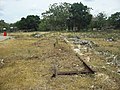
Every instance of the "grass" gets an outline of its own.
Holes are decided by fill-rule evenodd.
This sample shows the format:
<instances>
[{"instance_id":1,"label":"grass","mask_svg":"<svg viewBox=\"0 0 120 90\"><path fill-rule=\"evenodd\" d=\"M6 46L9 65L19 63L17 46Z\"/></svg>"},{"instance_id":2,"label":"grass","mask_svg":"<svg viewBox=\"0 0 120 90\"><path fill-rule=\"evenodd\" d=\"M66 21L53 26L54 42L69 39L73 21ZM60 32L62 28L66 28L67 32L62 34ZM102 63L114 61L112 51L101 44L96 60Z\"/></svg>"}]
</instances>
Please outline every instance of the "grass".
<instances>
[{"instance_id":1,"label":"grass","mask_svg":"<svg viewBox=\"0 0 120 90\"><path fill-rule=\"evenodd\" d=\"M112 72L112 70L116 72L117 68L113 65L106 65L106 60L104 56L97 54L96 55L94 51L90 51L90 53L84 53L84 55L80 57L83 58L87 64L93 66L92 68L98 72L94 75L85 75L63 76L58 76L55 78L51 79L51 77L53 73L53 68L56 63L57 66L59 71L64 71L81 70L83 69L83 65L75 55L76 54L72 51L70 46L65 43L64 42L59 36L61 35L68 36L66 35L72 36L77 35L81 37L81 39L91 40L100 46L95 48L97 52L98 51L100 50L104 51L108 50L116 54L120 53L120 43L119 39L117 39L118 36L114 36L116 37L117 41L115 43L113 42L108 42L103 39L107 37L113 35L113 33L111 33L107 36L103 36L103 34L95 32L98 36L99 37L90 35L91 32L75 33L64 33L56 32L48 33L44 33L43 37L39 38L35 38L30 36L36 32L30 33L24 33L20 32L22 33L10 33L9 35L13 36L15 38L13 39L2 41L0 41L0 59L4 59L4 63L6 63L1 67L0 68L0 90L99 90L119 90L120 88L120 75L116 73ZM91 57L89 62L86 61L87 57ZM58 39L56 47L54 49L54 44ZM119 33L115 34L118 35ZM105 66L105 68L102 67Z\"/></svg>"}]
</instances>

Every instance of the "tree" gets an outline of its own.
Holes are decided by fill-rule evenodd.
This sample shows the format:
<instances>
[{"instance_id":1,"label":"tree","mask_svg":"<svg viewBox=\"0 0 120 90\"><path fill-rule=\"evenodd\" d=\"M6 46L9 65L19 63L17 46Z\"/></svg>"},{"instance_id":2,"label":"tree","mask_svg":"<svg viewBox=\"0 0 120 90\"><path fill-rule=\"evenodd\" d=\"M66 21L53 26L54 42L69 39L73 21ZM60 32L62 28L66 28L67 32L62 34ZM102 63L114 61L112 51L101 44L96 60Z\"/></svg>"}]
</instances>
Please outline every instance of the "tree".
<instances>
[{"instance_id":1,"label":"tree","mask_svg":"<svg viewBox=\"0 0 120 90\"><path fill-rule=\"evenodd\" d=\"M42 19L40 24L39 25L39 29L42 31L50 31L50 29L51 25L49 21L45 19Z\"/></svg>"},{"instance_id":2,"label":"tree","mask_svg":"<svg viewBox=\"0 0 120 90\"><path fill-rule=\"evenodd\" d=\"M67 28L66 24L67 20L67 18L68 18L70 14L69 13L70 4L68 3L63 3L57 4L59 3L54 3L54 4L50 6L49 10L43 13L42 12L43 20L41 21L40 28L46 29L44 28L48 29L49 27L49 30L63 30Z\"/></svg>"},{"instance_id":3,"label":"tree","mask_svg":"<svg viewBox=\"0 0 120 90\"><path fill-rule=\"evenodd\" d=\"M4 21L5 20L0 20L0 32L3 32L3 28L9 29L7 28L9 28L9 24Z\"/></svg>"},{"instance_id":4,"label":"tree","mask_svg":"<svg viewBox=\"0 0 120 90\"><path fill-rule=\"evenodd\" d=\"M105 14L103 13L99 13L97 16L97 21L98 19L97 24L98 22L98 27L100 30L105 28L106 24L106 20L107 18Z\"/></svg>"},{"instance_id":5,"label":"tree","mask_svg":"<svg viewBox=\"0 0 120 90\"><path fill-rule=\"evenodd\" d=\"M92 15L90 13L90 7L89 9L86 5L85 7L81 2L79 3L73 3L71 6L69 11L71 15L69 18L69 21L70 25L68 26L72 26L72 30L74 26L75 27L76 27L77 30L75 31L80 31L78 30L83 29L88 28L86 27L90 24L92 17Z\"/></svg>"},{"instance_id":6,"label":"tree","mask_svg":"<svg viewBox=\"0 0 120 90\"><path fill-rule=\"evenodd\" d=\"M32 15L28 15L25 19L24 17L22 18L21 19L21 20L15 23L17 24L15 24L19 29L23 29L29 31L37 31L39 26L40 20L39 16L35 15L37 16Z\"/></svg>"},{"instance_id":7,"label":"tree","mask_svg":"<svg viewBox=\"0 0 120 90\"><path fill-rule=\"evenodd\" d=\"M108 20L109 24L115 28L116 29L120 29L120 12L115 12L117 13L112 14L109 18Z\"/></svg>"},{"instance_id":8,"label":"tree","mask_svg":"<svg viewBox=\"0 0 120 90\"><path fill-rule=\"evenodd\" d=\"M90 27L93 29L94 28L101 30L106 28L107 24L106 20L107 22L107 18L105 14L104 13L100 13L95 17L93 17L91 23Z\"/></svg>"},{"instance_id":9,"label":"tree","mask_svg":"<svg viewBox=\"0 0 120 90\"><path fill-rule=\"evenodd\" d=\"M26 20L27 28L30 29L34 29L35 31L38 30L39 25L40 21L40 20L39 16L35 15L37 16L32 15L28 15L30 16L27 16Z\"/></svg>"},{"instance_id":10,"label":"tree","mask_svg":"<svg viewBox=\"0 0 120 90\"><path fill-rule=\"evenodd\" d=\"M21 18L21 20L16 22L15 25L16 25L18 29L27 29L27 25L26 20L23 16L23 18Z\"/></svg>"}]
</instances>

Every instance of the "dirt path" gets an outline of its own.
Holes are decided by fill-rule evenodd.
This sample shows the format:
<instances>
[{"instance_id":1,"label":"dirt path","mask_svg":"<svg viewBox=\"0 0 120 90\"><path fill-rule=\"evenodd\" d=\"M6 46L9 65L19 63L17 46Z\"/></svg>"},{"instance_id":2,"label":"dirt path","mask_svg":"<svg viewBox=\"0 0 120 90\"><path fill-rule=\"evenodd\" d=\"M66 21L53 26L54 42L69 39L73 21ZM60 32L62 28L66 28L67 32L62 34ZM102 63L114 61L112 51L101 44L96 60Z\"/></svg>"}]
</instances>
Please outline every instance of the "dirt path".
<instances>
[{"instance_id":1,"label":"dirt path","mask_svg":"<svg viewBox=\"0 0 120 90\"><path fill-rule=\"evenodd\" d=\"M0 36L0 41L1 41L11 38L9 36Z\"/></svg>"}]
</instances>

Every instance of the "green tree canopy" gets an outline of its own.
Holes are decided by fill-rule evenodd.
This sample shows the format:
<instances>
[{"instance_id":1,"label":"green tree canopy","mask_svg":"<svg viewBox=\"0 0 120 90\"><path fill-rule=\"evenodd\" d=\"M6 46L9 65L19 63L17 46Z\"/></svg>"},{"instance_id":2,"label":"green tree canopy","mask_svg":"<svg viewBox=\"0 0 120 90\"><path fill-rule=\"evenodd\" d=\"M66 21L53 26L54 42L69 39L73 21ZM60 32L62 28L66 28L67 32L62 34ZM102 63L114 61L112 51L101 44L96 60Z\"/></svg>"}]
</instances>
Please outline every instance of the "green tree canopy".
<instances>
[{"instance_id":1,"label":"green tree canopy","mask_svg":"<svg viewBox=\"0 0 120 90\"><path fill-rule=\"evenodd\" d=\"M80 29L88 28L86 27L90 24L92 17L92 15L90 13L90 7L89 9L86 5L85 7L81 2L79 3L73 3L71 6L70 10L69 11L71 15L69 18L71 20L69 20L71 25L69 25L73 27L71 28L76 27L77 29L78 32Z\"/></svg>"},{"instance_id":2,"label":"green tree canopy","mask_svg":"<svg viewBox=\"0 0 120 90\"><path fill-rule=\"evenodd\" d=\"M106 20L107 22L107 18L105 14L103 13L99 13L97 16L92 18L91 24L91 28L95 28L100 30L105 28L107 23Z\"/></svg>"},{"instance_id":3,"label":"green tree canopy","mask_svg":"<svg viewBox=\"0 0 120 90\"><path fill-rule=\"evenodd\" d=\"M59 3L54 3L54 4L50 6L49 10L43 13L42 12L43 20L41 21L40 28L52 30L63 30L67 28L66 23L67 19L69 16L69 12L70 4L68 3L61 3L57 4Z\"/></svg>"},{"instance_id":4,"label":"green tree canopy","mask_svg":"<svg viewBox=\"0 0 120 90\"><path fill-rule=\"evenodd\" d=\"M112 14L109 18L108 20L110 25L114 27L116 29L120 29L120 12L115 12L117 13Z\"/></svg>"},{"instance_id":5,"label":"green tree canopy","mask_svg":"<svg viewBox=\"0 0 120 90\"><path fill-rule=\"evenodd\" d=\"M4 21L5 20L0 20L0 32L3 32L3 28L9 29L7 28L9 28L9 24Z\"/></svg>"},{"instance_id":6,"label":"green tree canopy","mask_svg":"<svg viewBox=\"0 0 120 90\"><path fill-rule=\"evenodd\" d=\"M22 18L21 19L21 20L17 22L16 23L15 25L20 29L22 29L30 31L38 30L39 25L40 21L40 20L39 16L35 15L37 16L32 15L28 15L25 19L24 17Z\"/></svg>"}]
</instances>

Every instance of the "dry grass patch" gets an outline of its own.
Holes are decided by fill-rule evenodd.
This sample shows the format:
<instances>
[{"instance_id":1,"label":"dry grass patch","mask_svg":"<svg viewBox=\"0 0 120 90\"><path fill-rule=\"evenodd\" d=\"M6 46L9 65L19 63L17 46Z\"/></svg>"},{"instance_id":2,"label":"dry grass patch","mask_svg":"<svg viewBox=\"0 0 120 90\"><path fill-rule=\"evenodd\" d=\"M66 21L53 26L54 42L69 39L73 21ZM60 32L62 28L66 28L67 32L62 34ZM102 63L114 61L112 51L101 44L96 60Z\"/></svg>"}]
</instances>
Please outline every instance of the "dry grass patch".
<instances>
[{"instance_id":1,"label":"dry grass patch","mask_svg":"<svg viewBox=\"0 0 120 90\"><path fill-rule=\"evenodd\" d=\"M40 38L35 38L30 36L31 33L20 34L14 33L10 34L18 38L0 42L1 47L0 48L0 59L4 59L4 66L0 68L0 90L66 90L95 90L101 89L104 90L119 90L119 75L108 70L107 68L114 70L113 66L106 65L104 57L97 55L96 56L94 52L91 52L91 54L87 54L83 56L86 62L90 65L94 67L97 72L95 75L84 75L64 76L58 76L55 78L51 79L51 77L53 73L53 68L56 63L57 66L59 71L72 71L83 70L83 65L75 55L75 54L71 49L71 47L64 42L59 36L60 35L68 35L68 33L60 33L56 32L58 33L50 33ZM101 38L101 40L99 43L99 39L88 38L90 39L95 41L95 42L100 44L101 46L106 47L110 45L116 45L113 43L104 45ZM58 43L54 48L54 44L56 41L56 37L58 39ZM86 60L87 55L91 58L89 62L86 61ZM115 48L120 47L117 44ZM101 67L105 65L106 69ZM71 35L74 34L73 32ZM107 79L105 78L110 77Z\"/></svg>"}]
</instances>

